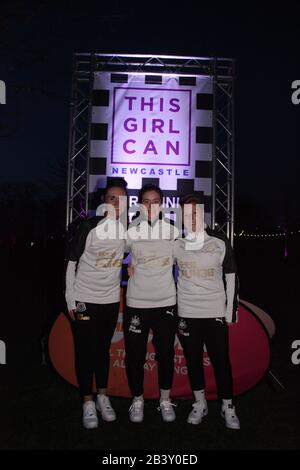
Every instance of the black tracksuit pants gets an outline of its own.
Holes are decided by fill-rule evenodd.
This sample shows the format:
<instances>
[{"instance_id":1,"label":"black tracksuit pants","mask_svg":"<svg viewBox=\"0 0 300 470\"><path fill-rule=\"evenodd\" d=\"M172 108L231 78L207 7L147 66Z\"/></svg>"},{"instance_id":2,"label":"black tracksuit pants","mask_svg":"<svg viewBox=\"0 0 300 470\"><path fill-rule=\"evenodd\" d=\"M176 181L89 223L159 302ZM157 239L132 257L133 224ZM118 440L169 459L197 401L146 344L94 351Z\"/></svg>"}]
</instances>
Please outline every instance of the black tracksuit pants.
<instances>
[{"instance_id":1,"label":"black tracksuit pants","mask_svg":"<svg viewBox=\"0 0 300 470\"><path fill-rule=\"evenodd\" d=\"M152 341L155 351L155 358L158 364L158 376L159 388L168 390L172 388L174 369L174 345L176 329L176 306L146 309L134 308L127 306L124 317L125 357L125 361L127 377L130 389L133 396L139 396L143 394L144 372L144 367L147 349L148 336L151 327L153 335Z\"/></svg>"},{"instance_id":2,"label":"black tracksuit pants","mask_svg":"<svg viewBox=\"0 0 300 470\"><path fill-rule=\"evenodd\" d=\"M203 359L203 346L206 345L207 352L214 369L216 385L219 399L231 399L233 394L232 387L232 373L229 352L228 327L224 318L206 318L202 319L186 318L178 318L178 336L184 352L190 383L192 390L200 390L205 389L205 383Z\"/></svg>"},{"instance_id":3,"label":"black tracksuit pants","mask_svg":"<svg viewBox=\"0 0 300 470\"><path fill-rule=\"evenodd\" d=\"M109 368L110 362L110 347L118 317L119 307L119 303L105 304L95 304L83 302L76 302L77 308L79 303L80 312L75 312L75 321L72 321L72 325L75 353L75 367L80 391L83 396L92 394L93 390L93 378L95 373L95 380L97 389L106 388L108 383Z\"/></svg>"}]
</instances>

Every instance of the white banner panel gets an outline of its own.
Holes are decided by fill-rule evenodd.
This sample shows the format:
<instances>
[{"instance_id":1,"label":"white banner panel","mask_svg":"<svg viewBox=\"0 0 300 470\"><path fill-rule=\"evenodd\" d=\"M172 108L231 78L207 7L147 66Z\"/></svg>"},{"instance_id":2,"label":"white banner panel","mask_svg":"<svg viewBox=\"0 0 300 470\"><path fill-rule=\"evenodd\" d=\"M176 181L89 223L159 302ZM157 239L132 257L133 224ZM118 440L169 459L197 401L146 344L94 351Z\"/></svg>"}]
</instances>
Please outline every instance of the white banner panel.
<instances>
[{"instance_id":1,"label":"white banner panel","mask_svg":"<svg viewBox=\"0 0 300 470\"><path fill-rule=\"evenodd\" d=\"M191 118L191 91L187 90L129 87L115 87L114 92L112 131L111 164L143 165L174 166L190 166Z\"/></svg>"},{"instance_id":2,"label":"white banner panel","mask_svg":"<svg viewBox=\"0 0 300 470\"><path fill-rule=\"evenodd\" d=\"M128 183L129 189L140 189L143 183L153 180L165 191L171 191L172 195L201 190L206 197L211 196L212 123L212 77L203 76L191 77L181 77L172 75L150 76L142 74L114 74L106 72L95 72L94 80L91 142L90 146L91 168L89 192L93 193L106 184L106 176L122 176Z\"/></svg>"}]
</instances>

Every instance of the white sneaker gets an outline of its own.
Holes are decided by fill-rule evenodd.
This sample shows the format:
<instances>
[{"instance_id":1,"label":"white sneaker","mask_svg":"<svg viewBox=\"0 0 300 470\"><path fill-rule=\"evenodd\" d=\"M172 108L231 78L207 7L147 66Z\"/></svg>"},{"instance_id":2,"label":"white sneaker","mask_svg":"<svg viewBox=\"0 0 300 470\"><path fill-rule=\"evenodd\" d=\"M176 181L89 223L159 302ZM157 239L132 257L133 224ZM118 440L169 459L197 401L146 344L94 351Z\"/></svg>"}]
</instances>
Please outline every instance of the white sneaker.
<instances>
[{"instance_id":1,"label":"white sneaker","mask_svg":"<svg viewBox=\"0 0 300 470\"><path fill-rule=\"evenodd\" d=\"M170 399L164 399L166 400L161 400L158 409L161 413L163 421L167 422L171 422L175 420L176 419L176 415L174 409L173 409L176 405L173 403L172 403Z\"/></svg>"},{"instance_id":2,"label":"white sneaker","mask_svg":"<svg viewBox=\"0 0 300 470\"><path fill-rule=\"evenodd\" d=\"M97 414L94 401L90 400L83 403L83 426L88 429L98 428L98 421Z\"/></svg>"},{"instance_id":3,"label":"white sneaker","mask_svg":"<svg viewBox=\"0 0 300 470\"><path fill-rule=\"evenodd\" d=\"M238 430L240 429L240 423L235 411L235 407L231 404L225 406L222 404L221 412L221 416L225 419L226 428Z\"/></svg>"},{"instance_id":4,"label":"white sneaker","mask_svg":"<svg viewBox=\"0 0 300 470\"><path fill-rule=\"evenodd\" d=\"M144 402L143 398L138 397L134 397L132 404L129 409L130 415L130 421L135 423L139 423L143 421L144 412L143 414L144 406Z\"/></svg>"},{"instance_id":5,"label":"white sneaker","mask_svg":"<svg viewBox=\"0 0 300 470\"><path fill-rule=\"evenodd\" d=\"M208 415L208 409L206 400L202 400L200 401L195 401L192 406L193 408L189 415L186 421L190 424L194 424L195 425L200 424L204 416Z\"/></svg>"},{"instance_id":6,"label":"white sneaker","mask_svg":"<svg viewBox=\"0 0 300 470\"><path fill-rule=\"evenodd\" d=\"M109 397L103 394L98 394L97 397L96 404L96 408L100 413L103 420L109 422L116 420L116 414L114 410L111 405Z\"/></svg>"}]
</instances>

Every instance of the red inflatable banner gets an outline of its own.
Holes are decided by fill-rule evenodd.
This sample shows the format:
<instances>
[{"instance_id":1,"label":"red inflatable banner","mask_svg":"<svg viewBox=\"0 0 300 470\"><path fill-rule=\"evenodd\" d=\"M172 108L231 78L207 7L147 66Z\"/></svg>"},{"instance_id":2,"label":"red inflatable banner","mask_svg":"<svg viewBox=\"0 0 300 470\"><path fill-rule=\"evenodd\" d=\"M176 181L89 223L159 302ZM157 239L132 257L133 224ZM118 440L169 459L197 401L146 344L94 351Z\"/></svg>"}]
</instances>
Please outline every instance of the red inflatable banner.
<instances>
[{"instance_id":1,"label":"red inflatable banner","mask_svg":"<svg viewBox=\"0 0 300 470\"><path fill-rule=\"evenodd\" d=\"M229 343L232 368L234 395L238 395L250 389L260 381L268 369L270 358L270 350L269 339L271 335L270 326L273 333L273 322L267 314L251 304L240 302L238 312L239 323L229 326ZM74 364L74 357L73 340L70 322L63 313L61 313L52 328L49 340L49 352L52 363L59 374L70 383L77 386ZM115 396L130 397L125 370L125 355L122 325L122 313L120 312L117 326L112 340L110 370L108 393ZM175 370L172 396L178 398L188 398L192 396L188 378L184 355L177 337L175 343ZM146 398L158 398L157 367L154 351L151 340L151 335L149 335L148 347L145 368L144 394ZM217 399L216 388L213 370L208 355L204 351L204 359L206 386L206 398L211 399Z\"/></svg>"}]
</instances>

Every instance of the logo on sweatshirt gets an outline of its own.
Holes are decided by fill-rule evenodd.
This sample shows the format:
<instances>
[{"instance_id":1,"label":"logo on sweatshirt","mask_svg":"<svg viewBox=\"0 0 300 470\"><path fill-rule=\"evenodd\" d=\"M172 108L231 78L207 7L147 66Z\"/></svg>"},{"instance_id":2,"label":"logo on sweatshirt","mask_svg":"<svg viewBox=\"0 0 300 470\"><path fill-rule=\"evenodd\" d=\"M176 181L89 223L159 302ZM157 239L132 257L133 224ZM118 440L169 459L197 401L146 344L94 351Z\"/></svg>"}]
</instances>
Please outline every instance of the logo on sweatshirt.
<instances>
[{"instance_id":1,"label":"logo on sweatshirt","mask_svg":"<svg viewBox=\"0 0 300 470\"><path fill-rule=\"evenodd\" d=\"M76 311L81 313L82 312L86 311L86 306L84 302L78 302L76 307Z\"/></svg>"},{"instance_id":2,"label":"logo on sweatshirt","mask_svg":"<svg viewBox=\"0 0 300 470\"><path fill-rule=\"evenodd\" d=\"M166 310L165 313L169 315L174 316L174 312L173 309L171 310Z\"/></svg>"},{"instance_id":3,"label":"logo on sweatshirt","mask_svg":"<svg viewBox=\"0 0 300 470\"><path fill-rule=\"evenodd\" d=\"M141 329L138 329L141 323L139 316L135 315L131 318L130 324L129 331L136 333L141 333Z\"/></svg>"},{"instance_id":4,"label":"logo on sweatshirt","mask_svg":"<svg viewBox=\"0 0 300 470\"><path fill-rule=\"evenodd\" d=\"M178 326L178 330L179 334L183 335L184 336L189 336L189 332L184 330L187 330L187 324L185 320L183 319L182 318L179 322Z\"/></svg>"}]
</instances>

